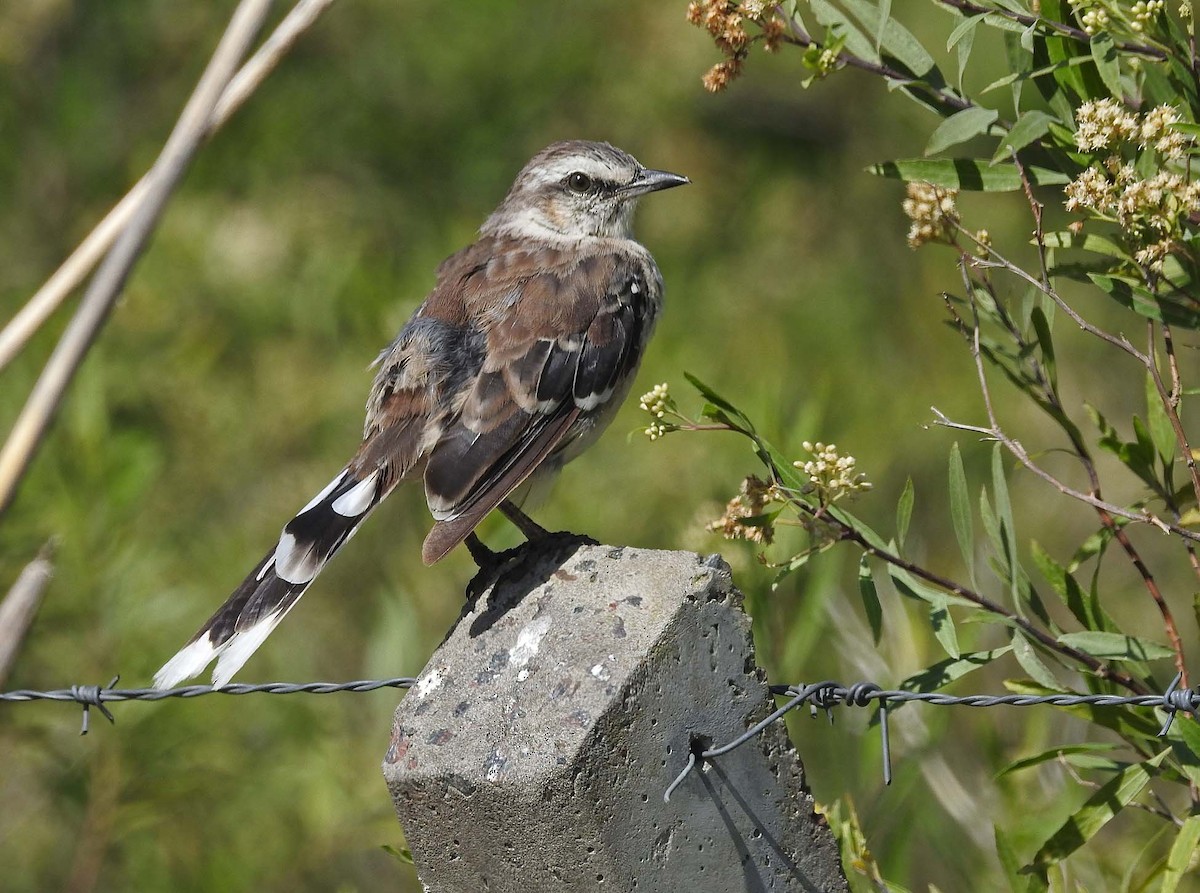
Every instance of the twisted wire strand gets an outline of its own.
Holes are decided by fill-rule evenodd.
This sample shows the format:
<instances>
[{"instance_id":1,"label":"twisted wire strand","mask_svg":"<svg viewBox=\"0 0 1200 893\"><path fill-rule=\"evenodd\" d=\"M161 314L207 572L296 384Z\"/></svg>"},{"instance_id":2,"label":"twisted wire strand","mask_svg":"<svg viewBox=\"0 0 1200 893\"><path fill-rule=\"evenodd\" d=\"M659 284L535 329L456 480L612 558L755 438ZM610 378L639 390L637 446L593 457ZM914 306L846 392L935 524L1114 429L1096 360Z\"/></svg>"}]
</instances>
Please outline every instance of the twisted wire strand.
<instances>
[{"instance_id":1,"label":"twisted wire strand","mask_svg":"<svg viewBox=\"0 0 1200 893\"><path fill-rule=\"evenodd\" d=\"M1125 706L1160 708L1166 713L1166 719L1158 737L1165 737L1179 711L1196 718L1200 708L1200 690L1178 688L1183 674L1177 674L1164 693L1126 696L1097 694L1081 695L1062 693L1047 695L1008 694L1000 695L951 695L939 692L920 692L901 690L886 690L871 682L859 682L847 687L834 681L792 685L770 685L772 695L790 697L787 702L762 720L726 744L705 749L693 748L686 765L664 791L664 801L669 801L671 795L691 772L705 761L724 755L752 740L788 713L806 703L815 710L825 710L832 721L832 707L839 706L867 707L873 702L878 703L882 744L884 782L889 785L892 779L887 708L889 704L920 702L940 706L963 706L981 708L1004 706L1025 707L1047 705L1064 707L1085 705L1106 707Z\"/></svg>"},{"instance_id":2,"label":"twisted wire strand","mask_svg":"<svg viewBox=\"0 0 1200 893\"><path fill-rule=\"evenodd\" d=\"M87 734L89 727L89 709L94 706L112 723L116 721L105 703L123 701L159 701L170 698L192 698L214 694L229 695L266 694L328 694L346 692L369 692L384 688L409 688L416 683L416 677L397 677L379 680L359 680L339 683L323 682L292 683L278 682L255 684L232 683L221 687L206 685L194 685L165 690L149 688L115 689L120 677L114 677L106 686L74 685L68 688L46 691L24 689L0 693L0 702L16 703L38 701L73 702L82 705L83 713L81 735Z\"/></svg>"}]
</instances>

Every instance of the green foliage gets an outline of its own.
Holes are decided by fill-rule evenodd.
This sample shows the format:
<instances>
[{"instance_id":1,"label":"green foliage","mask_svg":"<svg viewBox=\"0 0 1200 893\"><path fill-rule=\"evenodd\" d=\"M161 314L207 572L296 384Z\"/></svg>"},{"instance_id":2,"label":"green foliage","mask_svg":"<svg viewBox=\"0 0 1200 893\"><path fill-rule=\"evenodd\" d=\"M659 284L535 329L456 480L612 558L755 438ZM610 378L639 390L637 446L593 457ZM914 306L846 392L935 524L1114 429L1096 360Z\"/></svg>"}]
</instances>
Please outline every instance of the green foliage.
<instances>
[{"instance_id":1,"label":"green foliage","mask_svg":"<svg viewBox=\"0 0 1200 893\"><path fill-rule=\"evenodd\" d=\"M671 438L666 445L608 438L572 467L538 520L614 542L712 551L716 541L697 518L716 515L732 480L769 460L793 495L745 518L748 529L778 533L767 566L730 550L772 679L919 676L924 668L1000 652L965 679L971 688L1038 692L1160 690L1173 670L1142 650L1117 663L1062 645L1059 636L1100 631L1175 648L1119 537L1127 531L1189 643L1195 643L1194 580L1177 553L1200 516L1173 422L1196 394L1188 331L1168 355L1161 325L1193 327L1192 218L1158 212L1177 245L1148 276L1137 256L1156 216L1141 205L1138 234L1086 207L1071 219L1059 191L1105 157L1075 145L1077 108L1110 95L1114 62L1129 112L1172 104L1185 119L1167 127L1196 145L1196 90L1174 6L1136 34L1127 14L1103 36L1080 36L1084 8L994 0L967 4L784 2L793 19L729 49L742 60L730 95L699 97L697 73L710 49L682 24L682 8L658 3L336 3L237 117L201 153L89 359L0 532L0 574L7 583L48 537L61 537L55 579L8 687L54 688L71 682L146 681L355 447L370 372L364 368L426 292L438 261L467 242L527 156L555 138L603 137L696 182L672 207L647 205L638 230L664 269L669 303L643 374L645 387L690 368L733 403L707 402L750 436ZM117 724L78 738L75 712L47 704L0 710L0 858L6 890L419 890L396 842L396 823L376 773L396 695L385 692L314 701L219 699L116 705ZM897 772L895 790L877 793L874 741L806 722L794 729L817 797L826 802L856 889L878 889L885 874L913 889L984 889L1033 883L1025 867L1088 797L1070 773L1097 787L1159 753L1157 716L1102 708L1000 715L916 708L896 715ZM8 187L0 223L0 305L7 320L153 159L223 26L231 4L21 3L0 19L0 170ZM416 672L455 616L471 564L462 554L426 570L416 549L430 521L417 492L390 499L249 667L246 679L342 679ZM1088 889L1189 888L1196 832L1185 784L1200 784L1196 724L1177 718L1159 771L1100 835L1053 868ZM962 468L946 483L948 441L918 426L933 402L952 416L985 416L967 350L978 332L983 363L1006 383L989 396L1029 451L1086 496L1077 450L1093 448L1115 515L1055 490L1006 449L1002 471L1013 518L1005 519L985 432L956 430ZM971 280L935 253L905 251L892 183L862 175L864 169L963 191L961 220L981 214L991 236L946 224ZM790 459L819 434L852 447L877 489L822 502ZM10 424L62 325L57 319L3 375L0 414ZM1152 329L1168 403L1149 401L1142 360L1081 330L1066 308L1097 329L1142 345ZM986 129L932 157L922 156L940 122L972 106L998 113ZM1084 737L1111 749L1047 757L989 787L976 779ZM1124 140L1119 151L1142 183L1161 154ZM1044 236L1032 246L1025 182L1045 207ZM950 328L933 321L929 295L947 292ZM483 534L501 547L516 535L496 521ZM1086 399L1112 427L1107 436L1079 408ZM1182 827L1155 813L1160 796ZM839 796L855 790L863 819ZM939 776L966 780L949 794ZM996 845L978 843L989 821Z\"/></svg>"},{"instance_id":2,"label":"green foliage","mask_svg":"<svg viewBox=\"0 0 1200 893\"><path fill-rule=\"evenodd\" d=\"M951 444L945 501L961 561L959 573L945 572L947 549L927 550L916 543L912 477L898 491L894 538L888 541L825 495L810 463L796 462L810 480L785 482L777 449L757 450L775 487L765 494L773 525L792 524L804 531L800 545L757 528L764 561L792 573L837 543L857 552L859 588L873 643L886 645L894 630L874 573L880 566L894 593L922 606L929 635L945 655L906 677L901 688L941 690L968 672L1008 665L1007 687L1019 692L1155 693L1196 654L1197 620L1177 602L1200 583L1195 524L1200 487L1186 416L1197 370L1190 352L1200 317L1200 182L1192 173L1200 148L1199 58L1190 31L1190 5L1077 0L934 0L947 15L935 26L907 8L862 0L798 2L780 12L708 0L699 7L740 15L825 63L825 76L849 68L870 72L936 114L924 127L924 157L875 162L869 172L908 183L909 244L943 243L958 281L943 292L951 328L962 336L978 395L971 424L935 409L935 425L994 442L989 463L978 449ZM1088 848L1104 827L1140 806L1159 823L1142 829L1121 888L1174 890L1195 865L1198 732L1189 718L1162 744L1155 719L1133 708L1060 707L1085 721L1093 742L1049 747L1009 762L998 783L1021 791L1024 777L1060 762L1095 790L1051 825L1027 811L996 836L997 858L1013 890L1058 889L1076 871L1109 889L1118 882ZM1028 532L1042 512L1034 502L1056 503L1055 512L1092 518L1072 543L1049 547ZM704 396L723 408L680 430L728 429L763 442L750 419L706 386ZM992 237L1005 213L995 192L1021 196L1033 244ZM1007 71L983 64L979 47L1003 48ZM834 47L804 27L808 11L840 42ZM962 191L986 193L966 211L957 206ZM1022 403L1043 420L1034 426L1019 418ZM954 68L942 65L930 48L944 46ZM1127 366L1135 375L1105 373L1101 364ZM963 641L967 622L989 633L974 635ZM737 536L735 510L722 529Z\"/></svg>"}]
</instances>

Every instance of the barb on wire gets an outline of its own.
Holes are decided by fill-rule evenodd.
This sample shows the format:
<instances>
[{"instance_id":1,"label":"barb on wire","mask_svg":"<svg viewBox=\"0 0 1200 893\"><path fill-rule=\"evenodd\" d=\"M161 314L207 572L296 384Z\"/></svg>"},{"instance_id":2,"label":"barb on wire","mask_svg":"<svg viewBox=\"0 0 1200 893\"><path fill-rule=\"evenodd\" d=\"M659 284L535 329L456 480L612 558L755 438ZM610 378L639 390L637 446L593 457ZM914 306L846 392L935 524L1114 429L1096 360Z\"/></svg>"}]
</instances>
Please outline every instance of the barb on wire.
<instances>
[{"instance_id":1,"label":"barb on wire","mask_svg":"<svg viewBox=\"0 0 1200 893\"><path fill-rule=\"evenodd\" d=\"M1196 719L1200 709L1200 689L1179 689L1182 674L1177 674L1164 693L1126 696L1110 695L1024 695L1020 694L955 696L937 692L920 692L883 689L875 683L861 681L848 687L831 680L805 685L771 685L770 690L773 695L790 697L786 703L742 734L724 745L702 749L693 748L686 765L664 791L664 801L669 801L671 795L693 770L707 760L726 754L761 734L765 729L804 703L809 703L814 715L823 709L833 722L832 708L839 705L864 707L878 702L882 751L884 784L890 784L892 780L887 709L888 703L923 702L938 706L994 707L999 706L1127 706L1161 708L1168 714L1158 737L1165 737L1180 710Z\"/></svg>"},{"instance_id":2,"label":"barb on wire","mask_svg":"<svg viewBox=\"0 0 1200 893\"><path fill-rule=\"evenodd\" d=\"M114 689L120 677L116 676L106 686L84 685L73 685L69 688L46 691L20 690L0 693L0 702L27 702L43 700L78 703L83 706L82 735L86 735L89 727L89 708L95 706L111 723L115 723L115 718L106 706L106 702L138 700L143 701L158 701L170 698L191 698L213 694L240 695L261 693L270 694L326 694L344 692L367 692L385 688L410 688L416 683L415 677L397 677L380 680L362 680L339 683L320 682L294 683L229 684L219 687L208 685L194 685L165 690L150 688Z\"/></svg>"}]
</instances>

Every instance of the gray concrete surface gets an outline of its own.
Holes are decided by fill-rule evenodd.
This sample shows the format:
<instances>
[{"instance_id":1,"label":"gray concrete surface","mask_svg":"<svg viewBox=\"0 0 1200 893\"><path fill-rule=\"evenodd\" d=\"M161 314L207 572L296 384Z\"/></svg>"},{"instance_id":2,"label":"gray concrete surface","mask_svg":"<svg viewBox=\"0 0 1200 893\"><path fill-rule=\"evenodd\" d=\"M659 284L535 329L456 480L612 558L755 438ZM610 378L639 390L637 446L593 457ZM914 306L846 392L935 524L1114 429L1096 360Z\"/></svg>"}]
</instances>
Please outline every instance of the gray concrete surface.
<instances>
[{"instance_id":1,"label":"gray concrete surface","mask_svg":"<svg viewBox=\"0 0 1200 893\"><path fill-rule=\"evenodd\" d=\"M775 708L754 658L749 622L723 560L686 553L571 545L530 558L471 604L397 709L383 769L422 882L434 893L538 893L542 891L713 891L847 891L831 832L813 810L798 757L778 722L757 739L693 772L664 804L662 792L686 763L693 739L724 744Z\"/></svg>"}]
</instances>

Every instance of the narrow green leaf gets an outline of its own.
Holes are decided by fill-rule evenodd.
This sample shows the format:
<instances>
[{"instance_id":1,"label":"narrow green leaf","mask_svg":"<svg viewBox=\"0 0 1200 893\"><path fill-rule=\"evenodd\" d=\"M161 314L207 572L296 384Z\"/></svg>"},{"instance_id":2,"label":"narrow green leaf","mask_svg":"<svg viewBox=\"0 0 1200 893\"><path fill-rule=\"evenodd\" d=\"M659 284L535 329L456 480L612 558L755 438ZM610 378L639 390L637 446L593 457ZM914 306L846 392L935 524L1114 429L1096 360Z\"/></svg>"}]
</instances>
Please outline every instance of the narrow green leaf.
<instances>
[{"instance_id":1,"label":"narrow green leaf","mask_svg":"<svg viewBox=\"0 0 1200 893\"><path fill-rule=\"evenodd\" d=\"M863 602L864 608L873 636L873 640L876 645L880 642L882 629L882 609L876 586L866 554L860 557L858 572L858 585L860 596Z\"/></svg>"},{"instance_id":2,"label":"narrow green leaf","mask_svg":"<svg viewBox=\"0 0 1200 893\"><path fill-rule=\"evenodd\" d=\"M1014 34L1011 30L1002 33L1007 63L1003 70L1007 70L1013 73L1013 79L1009 82L1013 108L1019 114L1022 108L1022 97L1024 86L1028 82L1021 77L1033 68L1033 57L1020 46L1018 36L1024 30L1016 23L1018 32Z\"/></svg>"},{"instance_id":3,"label":"narrow green leaf","mask_svg":"<svg viewBox=\"0 0 1200 893\"><path fill-rule=\"evenodd\" d=\"M842 0L845 6L850 9L863 25L879 37L879 46L918 78L936 86L943 82L931 55L927 52L916 37L897 20L888 16L885 10L866 0Z\"/></svg>"},{"instance_id":4,"label":"narrow green leaf","mask_svg":"<svg viewBox=\"0 0 1200 893\"><path fill-rule=\"evenodd\" d=\"M949 462L949 497L952 522L955 534L964 562L972 581L972 585L978 588L975 583L975 549L971 506L967 486L965 470L957 442L953 442Z\"/></svg>"},{"instance_id":5,"label":"narrow green leaf","mask_svg":"<svg viewBox=\"0 0 1200 893\"><path fill-rule=\"evenodd\" d=\"M996 851L1009 886L1008 889L1014 893L1041 893L1049 887L1036 875L1024 872L1024 860L1019 857L1008 835L996 826L994 833Z\"/></svg>"},{"instance_id":6,"label":"narrow green leaf","mask_svg":"<svg viewBox=\"0 0 1200 893\"><path fill-rule=\"evenodd\" d=\"M918 692L931 692L939 690L954 681L969 673L986 666L1011 651L1011 645L992 650L966 653L940 661L902 681L898 686L898 690Z\"/></svg>"},{"instance_id":7,"label":"narrow green leaf","mask_svg":"<svg viewBox=\"0 0 1200 893\"><path fill-rule=\"evenodd\" d=\"M1021 571L1018 558L1015 528L1003 464L1003 455L1001 446L998 442L993 449L992 464L992 481L996 515L1000 525L1000 533L1004 548L997 557L1004 562L1007 571L1006 576L1010 584L1010 593L1013 606L1019 605L1019 582Z\"/></svg>"},{"instance_id":8,"label":"narrow green leaf","mask_svg":"<svg viewBox=\"0 0 1200 893\"><path fill-rule=\"evenodd\" d=\"M1122 770L1129 765L1129 761L1121 761L1093 754L1069 754L1064 757L1064 761L1071 766L1081 770L1098 771L1106 773L1114 773Z\"/></svg>"},{"instance_id":9,"label":"narrow green leaf","mask_svg":"<svg viewBox=\"0 0 1200 893\"><path fill-rule=\"evenodd\" d=\"M909 526L915 498L914 488L911 477L906 480L905 486L898 501L897 508L896 524L897 528L896 539L902 553L903 548Z\"/></svg>"},{"instance_id":10,"label":"narrow green leaf","mask_svg":"<svg viewBox=\"0 0 1200 893\"><path fill-rule=\"evenodd\" d=\"M831 30L845 40L845 47L853 54L868 61L875 62L881 61L875 50L874 45L847 14L826 0L809 0L809 5L818 22Z\"/></svg>"},{"instance_id":11,"label":"narrow green leaf","mask_svg":"<svg viewBox=\"0 0 1200 893\"><path fill-rule=\"evenodd\" d=\"M851 527L857 532L873 547L882 551L894 551L894 546L886 541L866 523L852 514L842 507L835 505L827 509L828 513L840 522Z\"/></svg>"},{"instance_id":12,"label":"narrow green leaf","mask_svg":"<svg viewBox=\"0 0 1200 893\"><path fill-rule=\"evenodd\" d=\"M741 417L742 413L738 409L693 375L685 371L684 376L691 385L708 401L718 407L737 416Z\"/></svg>"},{"instance_id":13,"label":"narrow green leaf","mask_svg":"<svg viewBox=\"0 0 1200 893\"><path fill-rule=\"evenodd\" d=\"M1095 792L1042 846L1032 860L1032 865L1043 870L1061 861L1087 842L1146 787L1169 750L1165 750L1143 763L1133 765L1118 773Z\"/></svg>"},{"instance_id":14,"label":"narrow green leaf","mask_svg":"<svg viewBox=\"0 0 1200 893\"><path fill-rule=\"evenodd\" d=\"M976 604L967 599L943 591L926 584L904 569L888 563L887 572L901 594L936 607L946 604L969 608L978 608Z\"/></svg>"},{"instance_id":15,"label":"narrow green leaf","mask_svg":"<svg viewBox=\"0 0 1200 893\"><path fill-rule=\"evenodd\" d=\"M956 659L960 657L960 653L954 621L949 612L948 599L943 598L941 602L930 606L930 621L935 637L949 656Z\"/></svg>"},{"instance_id":16,"label":"narrow green leaf","mask_svg":"<svg viewBox=\"0 0 1200 893\"><path fill-rule=\"evenodd\" d=\"M398 848L391 845L384 844L379 847L390 856L400 862L410 865L415 864L410 850L406 848Z\"/></svg>"},{"instance_id":17,"label":"narrow green leaf","mask_svg":"<svg viewBox=\"0 0 1200 893\"><path fill-rule=\"evenodd\" d=\"M994 550L998 553L1003 552L1004 548L1000 530L999 522L991 505L988 497L986 488L981 488L980 505L980 514L982 523Z\"/></svg>"},{"instance_id":18,"label":"narrow green leaf","mask_svg":"<svg viewBox=\"0 0 1200 893\"><path fill-rule=\"evenodd\" d=\"M1119 303L1141 316L1158 321L1192 329L1200 329L1200 305L1185 298L1177 299L1162 295L1155 295L1134 281L1121 277L1092 274L1088 277L1107 294Z\"/></svg>"},{"instance_id":19,"label":"narrow green leaf","mask_svg":"<svg viewBox=\"0 0 1200 893\"><path fill-rule=\"evenodd\" d=\"M965 18L951 33L947 42L947 51L956 50L957 72L956 86L961 94L966 70L973 48L977 26L983 19L984 15L973 15Z\"/></svg>"},{"instance_id":20,"label":"narrow green leaf","mask_svg":"<svg viewBox=\"0 0 1200 893\"><path fill-rule=\"evenodd\" d=\"M932 134L924 150L926 156L934 155L952 146L957 145L986 132L993 122L997 120L998 114L997 110L974 106L958 112L942 121Z\"/></svg>"},{"instance_id":21,"label":"narrow green leaf","mask_svg":"<svg viewBox=\"0 0 1200 893\"><path fill-rule=\"evenodd\" d=\"M1116 750L1116 745L1104 743L1083 743L1075 745L1059 746L1031 756L1024 757L1014 761L999 771L996 775L997 779L1009 774L1051 761L1070 754L1085 754L1106 753Z\"/></svg>"},{"instance_id":22,"label":"narrow green leaf","mask_svg":"<svg viewBox=\"0 0 1200 893\"><path fill-rule=\"evenodd\" d=\"M1089 62L1089 58L1080 56L1069 59L1064 59L1038 69L1017 70L994 81L979 91L980 95L1010 84L1023 82L1054 74L1065 69L1071 69Z\"/></svg>"},{"instance_id":23,"label":"narrow green leaf","mask_svg":"<svg viewBox=\"0 0 1200 893\"><path fill-rule=\"evenodd\" d=\"M872 165L866 170L875 175L910 182L929 182L939 186L971 191L999 192L1020 190L1023 186L1016 166L1007 163L994 165L979 159L957 158L953 159L908 159L889 161ZM1026 173L1034 185L1063 185L1071 179L1064 173L1034 166L1026 166Z\"/></svg>"},{"instance_id":24,"label":"narrow green leaf","mask_svg":"<svg viewBox=\"0 0 1200 893\"><path fill-rule=\"evenodd\" d=\"M1037 22L1031 24L1021 33L1020 40L1020 46L1028 53L1033 54L1034 50L1034 39L1036 34Z\"/></svg>"},{"instance_id":25,"label":"narrow green leaf","mask_svg":"<svg viewBox=\"0 0 1200 893\"><path fill-rule=\"evenodd\" d=\"M1176 720L1172 725L1167 739L1172 748L1173 754L1181 770L1191 783L1200 785L1200 724L1190 717L1177 713Z\"/></svg>"},{"instance_id":26,"label":"narrow green leaf","mask_svg":"<svg viewBox=\"0 0 1200 893\"><path fill-rule=\"evenodd\" d=\"M1042 111L1035 110L1023 113L1000 143L991 161L994 164L1010 156L1012 152L1019 151L1044 136L1049 129L1051 123L1058 120Z\"/></svg>"},{"instance_id":27,"label":"narrow green leaf","mask_svg":"<svg viewBox=\"0 0 1200 893\"><path fill-rule=\"evenodd\" d=\"M1110 33L1106 31L1100 31L1091 37L1090 44L1091 54L1101 79L1113 97L1119 100L1123 98L1117 50L1113 39Z\"/></svg>"},{"instance_id":28,"label":"narrow green leaf","mask_svg":"<svg viewBox=\"0 0 1200 893\"><path fill-rule=\"evenodd\" d=\"M877 54L881 49L883 45L885 27L891 18L891 0L878 0L878 7L879 13L877 26L875 30L876 40L875 47Z\"/></svg>"},{"instance_id":29,"label":"narrow green leaf","mask_svg":"<svg viewBox=\"0 0 1200 893\"><path fill-rule=\"evenodd\" d=\"M1200 814L1187 817L1179 831L1168 855L1166 868L1162 877L1159 893L1175 893L1184 875L1192 869L1191 864L1200 843Z\"/></svg>"},{"instance_id":30,"label":"narrow green leaf","mask_svg":"<svg viewBox=\"0 0 1200 893\"><path fill-rule=\"evenodd\" d=\"M1107 96L1107 90L1097 74L1094 64L1087 64L1076 67L1060 68L1053 73L1054 80L1060 85L1072 91L1082 100L1097 99ZM1082 48L1074 39L1055 36L1043 38L1047 58L1052 62L1077 59L1092 63L1090 51L1085 54ZM1049 21L1066 22L1072 13L1063 0L1043 0L1040 14Z\"/></svg>"},{"instance_id":31,"label":"narrow green leaf","mask_svg":"<svg viewBox=\"0 0 1200 893\"><path fill-rule=\"evenodd\" d=\"M1047 248L1058 249L1077 249L1091 252L1128 261L1132 258L1123 247L1111 239L1101 235L1091 233L1085 234L1078 234L1067 231L1061 231L1044 234L1043 241Z\"/></svg>"},{"instance_id":32,"label":"narrow green leaf","mask_svg":"<svg viewBox=\"0 0 1200 893\"><path fill-rule=\"evenodd\" d=\"M1135 448L1141 463L1146 469L1150 477L1157 483L1157 479L1154 475L1153 467L1156 454L1156 448L1153 438L1147 425L1139 416L1135 415L1132 418L1132 424L1135 436Z\"/></svg>"},{"instance_id":33,"label":"narrow green leaf","mask_svg":"<svg viewBox=\"0 0 1200 893\"><path fill-rule=\"evenodd\" d=\"M1113 537L1113 533L1108 527L1101 527L1094 533L1084 540L1073 556L1067 568L1071 573L1075 573L1083 563L1095 556L1102 556Z\"/></svg>"},{"instance_id":34,"label":"narrow green leaf","mask_svg":"<svg viewBox=\"0 0 1200 893\"><path fill-rule=\"evenodd\" d=\"M1147 409L1147 423L1151 439L1164 466L1168 468L1173 464L1177 442L1175 433L1160 396L1152 375L1147 373L1145 386Z\"/></svg>"},{"instance_id":35,"label":"narrow green leaf","mask_svg":"<svg viewBox=\"0 0 1200 893\"><path fill-rule=\"evenodd\" d=\"M1060 684L1051 671L1042 660L1024 634L1015 630L1012 637L1012 644L1014 655L1019 665L1037 682L1048 688L1061 688Z\"/></svg>"},{"instance_id":36,"label":"narrow green leaf","mask_svg":"<svg viewBox=\"0 0 1200 893\"><path fill-rule=\"evenodd\" d=\"M1103 659L1114 659L1140 661L1166 659L1174 656L1174 652L1165 646L1143 639L1112 632L1090 631L1062 634L1056 639L1060 643Z\"/></svg>"},{"instance_id":37,"label":"narrow green leaf","mask_svg":"<svg viewBox=\"0 0 1200 893\"><path fill-rule=\"evenodd\" d=\"M811 550L806 550L793 556L778 569L775 576L772 581L771 586L772 590L776 589L783 581L787 577L804 566L815 553Z\"/></svg>"},{"instance_id":38,"label":"narrow green leaf","mask_svg":"<svg viewBox=\"0 0 1200 893\"><path fill-rule=\"evenodd\" d=\"M1100 606L1091 599L1070 572L1051 557L1037 540L1032 540L1031 545L1031 556L1039 571L1051 586L1081 626L1088 630L1099 631L1111 631L1113 627L1110 619Z\"/></svg>"},{"instance_id":39,"label":"narrow green leaf","mask_svg":"<svg viewBox=\"0 0 1200 893\"><path fill-rule=\"evenodd\" d=\"M1041 359L1042 366L1054 393L1058 394L1057 370L1054 347L1049 322L1045 314L1040 307L1035 307L1031 310L1030 319L1042 354Z\"/></svg>"},{"instance_id":40,"label":"narrow green leaf","mask_svg":"<svg viewBox=\"0 0 1200 893\"><path fill-rule=\"evenodd\" d=\"M983 13L965 17L952 31L947 40L946 48L947 52L953 50L958 43L972 34L984 17Z\"/></svg>"}]
</instances>

